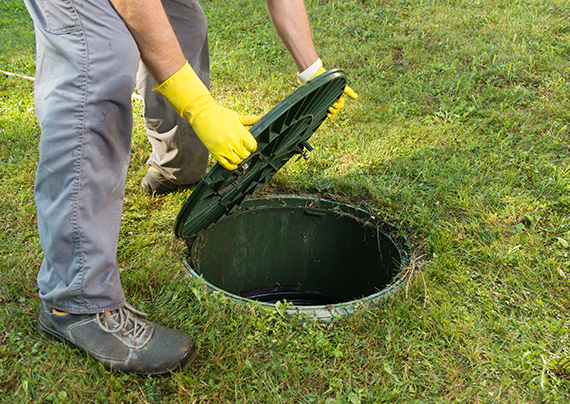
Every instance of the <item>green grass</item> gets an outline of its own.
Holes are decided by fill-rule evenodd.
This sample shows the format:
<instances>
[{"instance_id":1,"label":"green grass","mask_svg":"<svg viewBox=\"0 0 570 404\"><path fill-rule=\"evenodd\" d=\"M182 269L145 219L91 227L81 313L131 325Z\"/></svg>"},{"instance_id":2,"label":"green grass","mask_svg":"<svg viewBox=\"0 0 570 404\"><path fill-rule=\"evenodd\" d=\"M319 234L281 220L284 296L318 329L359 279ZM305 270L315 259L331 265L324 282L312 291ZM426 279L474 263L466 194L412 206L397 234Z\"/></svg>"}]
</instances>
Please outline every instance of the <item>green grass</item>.
<instances>
[{"instance_id":1,"label":"green grass","mask_svg":"<svg viewBox=\"0 0 570 404\"><path fill-rule=\"evenodd\" d=\"M150 148L143 134L140 103L135 102L136 122L119 249L122 280L131 304L152 314L150 319L186 332L200 345L200 355L190 371L165 379L146 379L106 371L92 360L62 344L45 341L36 333L35 312L38 302L35 278L42 257L35 221L33 185L39 130L33 111L33 83L0 74L0 270L0 398L6 402L371 403L387 402L562 403L570 401L570 151L570 7L566 0L344 0L307 0L316 45L327 68L344 68L360 98L349 103L339 117L323 125L310 141L315 148L307 162L289 162L264 191L313 194L362 206L403 230L411 241L420 269L407 288L380 307L361 307L353 316L327 324L295 321L253 306L241 305L207 292L200 283L189 279L181 265L186 245L172 235L172 223L190 190L163 197L146 197L138 189ZM214 97L222 104L251 114L267 111L295 88L295 67L272 30L261 1L204 1L202 5L209 19ZM22 4L16 0L0 0L0 69L33 76L35 62L33 28Z\"/></svg>"}]
</instances>

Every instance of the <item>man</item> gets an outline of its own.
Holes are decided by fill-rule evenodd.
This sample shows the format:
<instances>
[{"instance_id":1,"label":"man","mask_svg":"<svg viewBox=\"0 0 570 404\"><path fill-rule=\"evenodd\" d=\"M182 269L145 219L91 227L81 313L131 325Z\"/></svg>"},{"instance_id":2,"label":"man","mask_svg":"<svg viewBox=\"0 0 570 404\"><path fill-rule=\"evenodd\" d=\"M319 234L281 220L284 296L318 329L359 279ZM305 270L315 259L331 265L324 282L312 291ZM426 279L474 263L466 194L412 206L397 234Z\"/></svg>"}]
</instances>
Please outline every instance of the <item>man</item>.
<instances>
[{"instance_id":1,"label":"man","mask_svg":"<svg viewBox=\"0 0 570 404\"><path fill-rule=\"evenodd\" d=\"M145 123L153 148L143 188L151 192L165 192L197 181L204 175L209 151L223 167L232 170L256 148L256 141L244 126L256 121L217 105L209 93L209 68L205 17L196 0L24 0L35 25L37 54L35 91L36 113L42 130L35 190L39 231L44 257L38 276L41 303L38 316L40 327L49 334L82 349L109 368L145 375L162 375L186 368L196 356L196 347L185 334L145 320L145 315L127 304L120 282L116 255L126 176L130 153L132 122L131 92L136 83L145 100ZM269 14L278 34L294 60L302 83L324 71L313 45L303 0L266 0ZM357 95L347 88L346 93L354 99ZM331 113L343 107L342 100Z\"/></svg>"}]
</instances>

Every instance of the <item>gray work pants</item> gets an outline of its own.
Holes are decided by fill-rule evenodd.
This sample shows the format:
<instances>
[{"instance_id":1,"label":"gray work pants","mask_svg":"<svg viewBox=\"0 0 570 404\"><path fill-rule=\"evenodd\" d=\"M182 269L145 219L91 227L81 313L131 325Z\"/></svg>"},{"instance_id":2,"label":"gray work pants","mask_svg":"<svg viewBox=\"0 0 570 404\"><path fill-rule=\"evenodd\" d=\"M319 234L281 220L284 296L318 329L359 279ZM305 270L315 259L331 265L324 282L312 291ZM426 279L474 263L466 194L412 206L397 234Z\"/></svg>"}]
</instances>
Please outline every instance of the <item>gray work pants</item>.
<instances>
[{"instance_id":1,"label":"gray work pants","mask_svg":"<svg viewBox=\"0 0 570 404\"><path fill-rule=\"evenodd\" d=\"M95 313L115 309L124 305L125 299L120 282L116 256L126 177L130 155L132 124L131 94L136 82L146 101L145 109L147 132L154 148L149 162L174 179L183 183L185 172L194 181L206 171L207 153L186 122L179 118L160 95L150 91L153 81L144 67L139 69L139 53L131 34L108 0L24 0L34 22L37 53L35 91L36 114L41 128L41 135L35 185L38 227L44 258L38 275L39 297L58 310L74 313ZM198 74L209 86L209 74L205 17L196 0L162 0L190 64L195 65ZM184 168L181 160L190 161L189 169Z\"/></svg>"}]
</instances>

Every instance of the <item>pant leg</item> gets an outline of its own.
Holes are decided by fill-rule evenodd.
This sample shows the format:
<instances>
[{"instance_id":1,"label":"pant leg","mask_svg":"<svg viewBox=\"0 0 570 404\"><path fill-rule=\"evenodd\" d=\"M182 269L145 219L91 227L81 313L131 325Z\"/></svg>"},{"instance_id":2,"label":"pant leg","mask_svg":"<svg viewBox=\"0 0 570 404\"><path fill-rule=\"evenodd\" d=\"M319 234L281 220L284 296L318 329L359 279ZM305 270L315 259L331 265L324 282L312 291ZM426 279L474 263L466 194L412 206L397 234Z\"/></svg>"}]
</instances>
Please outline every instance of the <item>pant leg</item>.
<instances>
[{"instance_id":1,"label":"pant leg","mask_svg":"<svg viewBox=\"0 0 570 404\"><path fill-rule=\"evenodd\" d=\"M126 176L130 155L132 120L131 95L140 56L134 40L123 22L108 1L92 0L24 0L35 25L37 51L35 93L36 114L41 128L41 135L35 185L38 227L44 257L38 276L40 298L57 309L73 313L94 313L114 309L123 305L125 300L119 277L116 255Z\"/></svg>"},{"instance_id":2,"label":"pant leg","mask_svg":"<svg viewBox=\"0 0 570 404\"><path fill-rule=\"evenodd\" d=\"M180 185L192 184L198 181L205 175L208 162L208 152L187 121L176 113L161 94L152 91L154 80L142 62L137 75L137 88L144 99L144 108L145 126L148 138L152 146L152 152L147 164L153 166L163 175L174 183ZM187 60L207 87L210 87L210 75L206 18L197 0L161 0L167 14Z\"/></svg>"}]
</instances>

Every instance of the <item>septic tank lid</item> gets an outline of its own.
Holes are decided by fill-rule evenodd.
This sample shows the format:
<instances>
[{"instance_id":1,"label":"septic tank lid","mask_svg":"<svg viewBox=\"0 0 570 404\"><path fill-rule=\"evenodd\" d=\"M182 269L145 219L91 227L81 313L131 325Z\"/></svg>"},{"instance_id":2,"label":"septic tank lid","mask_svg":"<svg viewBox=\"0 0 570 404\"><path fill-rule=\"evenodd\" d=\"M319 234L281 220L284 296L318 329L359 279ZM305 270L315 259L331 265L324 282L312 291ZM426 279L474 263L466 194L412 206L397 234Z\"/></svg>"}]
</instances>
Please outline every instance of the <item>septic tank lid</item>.
<instances>
[{"instance_id":1,"label":"septic tank lid","mask_svg":"<svg viewBox=\"0 0 570 404\"><path fill-rule=\"evenodd\" d=\"M213 167L197 185L182 207L174 223L174 231L177 236L187 239L194 237L229 213L262 186L294 155L306 156L306 151L314 150L307 141L327 117L328 109L342 96L346 83L346 77L342 71L334 69L322 73L314 79L299 87L259 120L250 130L258 144L256 152L252 153L236 170L230 171L217 164Z\"/></svg>"}]
</instances>

